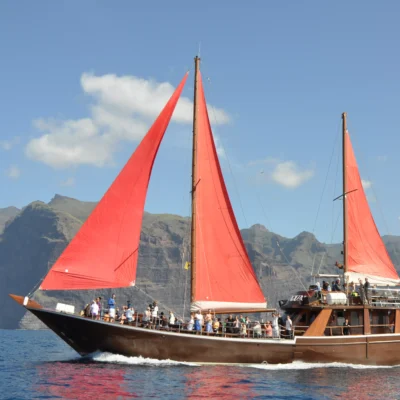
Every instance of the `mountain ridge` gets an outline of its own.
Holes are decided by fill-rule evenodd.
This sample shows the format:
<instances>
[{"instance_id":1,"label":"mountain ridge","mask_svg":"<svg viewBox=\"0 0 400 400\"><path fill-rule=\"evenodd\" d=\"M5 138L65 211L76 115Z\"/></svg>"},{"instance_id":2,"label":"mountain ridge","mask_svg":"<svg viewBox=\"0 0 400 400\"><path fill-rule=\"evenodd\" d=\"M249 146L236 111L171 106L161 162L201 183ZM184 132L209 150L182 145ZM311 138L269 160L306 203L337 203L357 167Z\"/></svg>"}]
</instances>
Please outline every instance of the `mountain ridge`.
<instances>
[{"instance_id":1,"label":"mountain ridge","mask_svg":"<svg viewBox=\"0 0 400 400\"><path fill-rule=\"evenodd\" d=\"M0 298L5 306L5 311L0 317L0 328L40 328L36 318L28 314L21 320L24 315L24 309L15 303L8 297L8 293L26 295L38 284L78 230L91 211L96 206L97 202L86 202L60 195L55 195L48 204L38 201L29 204L9 219L0 238ZM182 253L189 254L190 226L190 218L167 214L151 214L146 212L143 217L136 287L116 289L118 304L123 304L130 298L139 310L154 299L158 300L165 312L172 308L180 315L188 313L190 273L183 268ZM270 231L261 224L255 224L248 228L242 229L241 233L255 272L271 307L275 307L278 300L283 299L294 291L304 289L311 281L311 272L330 273L337 273L334 263L341 258L341 244L327 245L319 241L312 233L304 231L292 238L287 238ZM112 291L106 289L99 291L62 291L44 292L37 289L32 296L45 306L55 307L57 301L75 305L78 310L94 297L101 296L106 299ZM400 237L387 235L383 237L396 268L400 267Z\"/></svg>"}]
</instances>

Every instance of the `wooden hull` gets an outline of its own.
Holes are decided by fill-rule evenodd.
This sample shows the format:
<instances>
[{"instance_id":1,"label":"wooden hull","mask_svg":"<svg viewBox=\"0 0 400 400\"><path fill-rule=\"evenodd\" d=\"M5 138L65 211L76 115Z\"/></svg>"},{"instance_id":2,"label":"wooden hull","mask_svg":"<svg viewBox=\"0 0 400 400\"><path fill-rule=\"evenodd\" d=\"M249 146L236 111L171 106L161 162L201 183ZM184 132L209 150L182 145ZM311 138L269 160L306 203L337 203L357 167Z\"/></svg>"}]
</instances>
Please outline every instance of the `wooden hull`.
<instances>
[{"instance_id":1,"label":"wooden hull","mask_svg":"<svg viewBox=\"0 0 400 400\"><path fill-rule=\"evenodd\" d=\"M324 363L333 362L339 362L370 365L395 365L400 364L400 334L365 335L353 336L321 337L297 337L293 340L277 339L255 339L225 338L205 335L187 334L141 328L128 326L89 319L42 309L27 308L81 355L85 355L98 351L109 352L129 356L140 356L163 360L167 359L186 362L211 363L261 363L266 362L271 364L288 363L296 361Z\"/></svg>"}]
</instances>

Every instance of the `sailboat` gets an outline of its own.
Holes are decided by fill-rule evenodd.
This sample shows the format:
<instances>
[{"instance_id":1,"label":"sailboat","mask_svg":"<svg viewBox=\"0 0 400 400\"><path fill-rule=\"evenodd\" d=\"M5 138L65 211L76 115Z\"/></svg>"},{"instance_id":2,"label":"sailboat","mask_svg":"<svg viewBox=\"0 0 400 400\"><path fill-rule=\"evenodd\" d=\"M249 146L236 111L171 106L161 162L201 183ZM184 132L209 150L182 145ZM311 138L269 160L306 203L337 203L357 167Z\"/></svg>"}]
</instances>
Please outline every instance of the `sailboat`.
<instances>
[{"instance_id":1,"label":"sailboat","mask_svg":"<svg viewBox=\"0 0 400 400\"><path fill-rule=\"evenodd\" d=\"M295 334L289 338L241 337L233 334L193 332L182 329L174 330L149 329L139 324L127 325L87 318L69 313L67 309L47 309L28 297L9 295L35 315L78 353L84 355L99 351L135 356L203 363L289 363L295 361L327 362L334 361L368 364L400 364L400 316L400 299L383 291L368 304L349 300L349 294L344 292L329 293L311 288L307 291L299 292L279 305L292 318ZM193 130L191 259L191 311L202 311L210 309L217 314L271 312L251 264L239 230L224 181L209 120L200 69L200 58L195 57ZM141 227L147 190L155 157L188 76L187 73L152 126L101 200L41 283L40 290L73 290L129 287L135 285ZM343 114L343 171L344 259L342 270L347 280L369 277L372 284L397 285L400 280L378 233L367 203L346 126L346 118ZM345 318L351 321L350 335L344 335L343 328L337 321Z\"/></svg>"}]
</instances>

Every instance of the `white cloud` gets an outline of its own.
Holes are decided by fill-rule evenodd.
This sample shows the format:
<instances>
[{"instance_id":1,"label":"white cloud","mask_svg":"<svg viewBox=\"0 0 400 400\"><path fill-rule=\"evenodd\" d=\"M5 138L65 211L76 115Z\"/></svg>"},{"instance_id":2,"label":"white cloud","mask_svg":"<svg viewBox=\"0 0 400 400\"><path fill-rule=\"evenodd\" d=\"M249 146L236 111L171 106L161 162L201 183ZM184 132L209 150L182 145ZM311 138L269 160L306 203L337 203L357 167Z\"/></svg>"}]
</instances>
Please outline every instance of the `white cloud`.
<instances>
[{"instance_id":1,"label":"white cloud","mask_svg":"<svg viewBox=\"0 0 400 400\"><path fill-rule=\"evenodd\" d=\"M6 151L12 150L10 149L21 142L19 137L15 137L10 140L4 140L0 141L0 148Z\"/></svg>"},{"instance_id":2,"label":"white cloud","mask_svg":"<svg viewBox=\"0 0 400 400\"><path fill-rule=\"evenodd\" d=\"M273 181L285 187L290 188L295 188L301 185L305 182L313 177L314 171L310 169L301 170L294 161L285 161L283 162L277 163L272 172L271 177Z\"/></svg>"},{"instance_id":3,"label":"white cloud","mask_svg":"<svg viewBox=\"0 0 400 400\"><path fill-rule=\"evenodd\" d=\"M68 178L64 181L61 182L60 185L65 187L68 186L74 186L75 184L75 178L71 177Z\"/></svg>"},{"instance_id":4,"label":"white cloud","mask_svg":"<svg viewBox=\"0 0 400 400\"><path fill-rule=\"evenodd\" d=\"M81 78L81 85L84 93L91 97L90 115L85 118L74 120L39 119L34 121L34 125L42 135L30 141L25 149L28 157L56 168L64 168L76 165L86 164L100 167L112 163L114 154L117 150L120 143L124 141L137 142L143 137L150 125L160 112L174 91L174 87L169 82L159 83L152 80L147 80L132 76L125 76L119 77L113 74L100 76L84 73ZM181 97L175 110L172 120L178 123L188 124L192 123L193 105L192 101L186 97ZM223 110L213 107L216 124L223 124L229 122L229 117ZM221 154L221 146L216 146Z\"/></svg>"},{"instance_id":5,"label":"white cloud","mask_svg":"<svg viewBox=\"0 0 400 400\"><path fill-rule=\"evenodd\" d=\"M21 173L20 169L15 165L10 165L10 166L6 171L6 176L7 176L11 179L17 179L20 177Z\"/></svg>"},{"instance_id":6,"label":"white cloud","mask_svg":"<svg viewBox=\"0 0 400 400\"><path fill-rule=\"evenodd\" d=\"M367 189L371 188L372 184L372 181L362 179L361 182L364 189L364 190L368 190Z\"/></svg>"}]
</instances>

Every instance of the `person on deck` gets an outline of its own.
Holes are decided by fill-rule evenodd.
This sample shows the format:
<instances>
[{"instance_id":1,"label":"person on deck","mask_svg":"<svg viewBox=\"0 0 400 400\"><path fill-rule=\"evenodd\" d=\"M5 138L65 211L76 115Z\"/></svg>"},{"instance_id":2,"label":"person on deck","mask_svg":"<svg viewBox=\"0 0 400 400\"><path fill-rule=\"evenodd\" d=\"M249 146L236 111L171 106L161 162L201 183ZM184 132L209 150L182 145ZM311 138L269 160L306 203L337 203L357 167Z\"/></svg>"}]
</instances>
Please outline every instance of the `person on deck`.
<instances>
[{"instance_id":1,"label":"person on deck","mask_svg":"<svg viewBox=\"0 0 400 400\"><path fill-rule=\"evenodd\" d=\"M156 324L157 320L158 313L159 307L158 309L157 301L154 301L152 305L152 312L151 310L152 316L152 321L154 325Z\"/></svg>"},{"instance_id":2,"label":"person on deck","mask_svg":"<svg viewBox=\"0 0 400 400\"><path fill-rule=\"evenodd\" d=\"M151 319L151 314L150 307L147 307L143 315L142 322L144 327L147 327Z\"/></svg>"},{"instance_id":3,"label":"person on deck","mask_svg":"<svg viewBox=\"0 0 400 400\"><path fill-rule=\"evenodd\" d=\"M279 313L273 313L272 316L272 321L273 337L276 338L280 338L279 320L278 322L279 316Z\"/></svg>"},{"instance_id":4,"label":"person on deck","mask_svg":"<svg viewBox=\"0 0 400 400\"><path fill-rule=\"evenodd\" d=\"M115 293L113 293L111 297L108 301L108 305L109 311L110 322L114 322L115 318L116 305L115 302Z\"/></svg>"},{"instance_id":5,"label":"person on deck","mask_svg":"<svg viewBox=\"0 0 400 400\"><path fill-rule=\"evenodd\" d=\"M187 330L192 331L194 326L195 316L196 315L192 313L189 321L187 325Z\"/></svg>"},{"instance_id":6,"label":"person on deck","mask_svg":"<svg viewBox=\"0 0 400 400\"><path fill-rule=\"evenodd\" d=\"M212 325L213 332L217 334L219 330L220 324L219 319L215 317L214 319L213 326Z\"/></svg>"},{"instance_id":7,"label":"person on deck","mask_svg":"<svg viewBox=\"0 0 400 400\"><path fill-rule=\"evenodd\" d=\"M199 309L195 315L195 329L197 332L201 332L203 320L203 317L201 313L201 309L200 311Z\"/></svg>"},{"instance_id":8,"label":"person on deck","mask_svg":"<svg viewBox=\"0 0 400 400\"><path fill-rule=\"evenodd\" d=\"M345 319L344 323L343 324L343 334L346 335L350 335L350 326L348 320L349 319Z\"/></svg>"},{"instance_id":9,"label":"person on deck","mask_svg":"<svg viewBox=\"0 0 400 400\"><path fill-rule=\"evenodd\" d=\"M233 327L235 320L233 317L232 313L226 320L226 329L227 333L233 333Z\"/></svg>"},{"instance_id":10,"label":"person on deck","mask_svg":"<svg viewBox=\"0 0 400 400\"><path fill-rule=\"evenodd\" d=\"M332 291L341 291L340 286L339 280L335 280L337 281L334 281L332 287Z\"/></svg>"},{"instance_id":11,"label":"person on deck","mask_svg":"<svg viewBox=\"0 0 400 400\"><path fill-rule=\"evenodd\" d=\"M321 297L321 286L319 281L316 282L316 286L317 298L320 299Z\"/></svg>"},{"instance_id":12,"label":"person on deck","mask_svg":"<svg viewBox=\"0 0 400 400\"><path fill-rule=\"evenodd\" d=\"M96 300L96 302L98 306L99 310L98 314L97 319L100 320L102 316L102 304L101 302L102 298L100 297L99 296Z\"/></svg>"},{"instance_id":13,"label":"person on deck","mask_svg":"<svg viewBox=\"0 0 400 400\"><path fill-rule=\"evenodd\" d=\"M370 296L369 291L370 285L368 279L369 278L365 278L364 289L366 304L370 304Z\"/></svg>"},{"instance_id":14,"label":"person on deck","mask_svg":"<svg viewBox=\"0 0 400 400\"><path fill-rule=\"evenodd\" d=\"M209 308L208 312L205 317L205 329L207 333L212 333L212 313L210 309Z\"/></svg>"},{"instance_id":15,"label":"person on deck","mask_svg":"<svg viewBox=\"0 0 400 400\"><path fill-rule=\"evenodd\" d=\"M245 338L247 336L247 332L246 325L243 321L240 325L240 337Z\"/></svg>"},{"instance_id":16,"label":"person on deck","mask_svg":"<svg viewBox=\"0 0 400 400\"><path fill-rule=\"evenodd\" d=\"M172 311L171 309L169 312L169 326L175 325L175 321L176 319L173 312Z\"/></svg>"},{"instance_id":17,"label":"person on deck","mask_svg":"<svg viewBox=\"0 0 400 400\"><path fill-rule=\"evenodd\" d=\"M292 339L292 321L289 315L287 315L286 322L286 335L288 339Z\"/></svg>"},{"instance_id":18,"label":"person on deck","mask_svg":"<svg viewBox=\"0 0 400 400\"><path fill-rule=\"evenodd\" d=\"M90 308L91 314L92 319L97 319L98 315L99 309L98 305L95 300L93 300Z\"/></svg>"},{"instance_id":19,"label":"person on deck","mask_svg":"<svg viewBox=\"0 0 400 400\"><path fill-rule=\"evenodd\" d=\"M271 324L270 320L269 322L268 320L265 324L264 329L265 327L265 337L268 338L272 338L273 336L273 330Z\"/></svg>"},{"instance_id":20,"label":"person on deck","mask_svg":"<svg viewBox=\"0 0 400 400\"><path fill-rule=\"evenodd\" d=\"M255 321L255 324L253 328L253 337L257 338L261 338L262 334L262 329L261 325L259 321Z\"/></svg>"}]
</instances>

